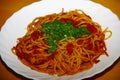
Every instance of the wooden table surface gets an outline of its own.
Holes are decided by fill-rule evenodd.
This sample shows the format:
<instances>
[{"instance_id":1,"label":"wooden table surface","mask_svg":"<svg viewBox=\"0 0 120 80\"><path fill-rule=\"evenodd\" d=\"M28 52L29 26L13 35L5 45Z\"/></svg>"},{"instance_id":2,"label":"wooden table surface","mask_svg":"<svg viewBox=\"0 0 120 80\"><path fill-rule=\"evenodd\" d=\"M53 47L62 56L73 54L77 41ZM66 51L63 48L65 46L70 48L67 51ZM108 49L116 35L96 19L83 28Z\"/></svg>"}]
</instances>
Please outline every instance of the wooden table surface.
<instances>
[{"instance_id":1,"label":"wooden table surface","mask_svg":"<svg viewBox=\"0 0 120 80\"><path fill-rule=\"evenodd\" d=\"M1 28L7 19L15 12L19 10L25 6L34 2L41 1L39 0L0 0L0 28ZM113 65L101 73L94 76L90 78L84 79L87 80L120 80L120 57ZM8 68L2 60L0 57L0 80L30 80L26 78L20 75L19 75L11 70L11 69ZM110 9L119 17L120 20L120 9L119 4L120 6L120 0L94 0L92 1L97 2Z\"/></svg>"}]
</instances>

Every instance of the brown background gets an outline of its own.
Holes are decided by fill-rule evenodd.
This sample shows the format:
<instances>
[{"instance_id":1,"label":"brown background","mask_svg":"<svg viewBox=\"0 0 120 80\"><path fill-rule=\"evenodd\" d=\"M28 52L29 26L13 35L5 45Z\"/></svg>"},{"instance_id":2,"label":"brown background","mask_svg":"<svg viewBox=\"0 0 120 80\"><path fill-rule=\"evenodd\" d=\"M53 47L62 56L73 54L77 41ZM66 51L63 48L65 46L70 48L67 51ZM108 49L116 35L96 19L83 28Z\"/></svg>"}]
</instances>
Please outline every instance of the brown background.
<instances>
[{"instance_id":1,"label":"brown background","mask_svg":"<svg viewBox=\"0 0 120 80\"><path fill-rule=\"evenodd\" d=\"M41 1L39 0L0 0L0 28L2 27L5 22L12 14L25 6L34 2ZM87 80L120 80L120 57L113 65L101 73L94 76L90 78L84 79ZM26 78L25 78L22 76L21 76L14 72L6 66L4 62L3 62L0 57L0 80L30 80ZM120 0L94 0L92 1L97 2L110 9L119 17L120 20Z\"/></svg>"}]
</instances>

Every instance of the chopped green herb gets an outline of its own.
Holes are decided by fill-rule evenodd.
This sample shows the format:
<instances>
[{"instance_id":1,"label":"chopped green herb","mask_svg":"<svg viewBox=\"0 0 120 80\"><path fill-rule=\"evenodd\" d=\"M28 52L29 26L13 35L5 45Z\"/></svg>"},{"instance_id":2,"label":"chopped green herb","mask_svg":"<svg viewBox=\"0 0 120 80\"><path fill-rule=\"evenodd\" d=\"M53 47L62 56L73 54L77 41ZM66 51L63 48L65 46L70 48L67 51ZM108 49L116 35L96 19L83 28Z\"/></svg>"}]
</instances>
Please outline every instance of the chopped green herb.
<instances>
[{"instance_id":1,"label":"chopped green herb","mask_svg":"<svg viewBox=\"0 0 120 80\"><path fill-rule=\"evenodd\" d=\"M61 21L57 20L54 21L45 23L41 25L43 28L44 32L44 36L49 35L49 37L50 38L46 39L47 44L52 47L48 50L48 53L56 52L55 51L57 47L56 44L59 40L66 38L64 37L72 37L77 38L83 35L90 35L90 31L88 31L86 27L82 26L81 26L78 28L74 27L71 22L67 22L65 23Z\"/></svg>"}]
</instances>

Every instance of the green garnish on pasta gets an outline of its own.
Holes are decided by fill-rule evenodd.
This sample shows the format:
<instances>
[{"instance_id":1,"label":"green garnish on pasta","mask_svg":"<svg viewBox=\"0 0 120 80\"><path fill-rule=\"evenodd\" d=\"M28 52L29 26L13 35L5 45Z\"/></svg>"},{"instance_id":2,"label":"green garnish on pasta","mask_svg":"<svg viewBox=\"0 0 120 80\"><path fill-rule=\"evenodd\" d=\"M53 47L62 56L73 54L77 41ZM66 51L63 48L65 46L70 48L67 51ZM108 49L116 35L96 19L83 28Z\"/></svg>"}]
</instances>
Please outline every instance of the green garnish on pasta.
<instances>
[{"instance_id":1,"label":"green garnish on pasta","mask_svg":"<svg viewBox=\"0 0 120 80\"><path fill-rule=\"evenodd\" d=\"M51 47L48 51L49 53L54 52L55 52L56 48L57 48L56 43L60 40L65 38L66 37L72 37L77 38L83 35L90 35L90 31L88 30L87 29L85 26L76 27L75 28L71 22L66 22L66 23L59 20L54 20L56 21L49 22L42 24L42 25L44 32L44 36L48 36L50 37L46 39L47 44Z\"/></svg>"}]
</instances>

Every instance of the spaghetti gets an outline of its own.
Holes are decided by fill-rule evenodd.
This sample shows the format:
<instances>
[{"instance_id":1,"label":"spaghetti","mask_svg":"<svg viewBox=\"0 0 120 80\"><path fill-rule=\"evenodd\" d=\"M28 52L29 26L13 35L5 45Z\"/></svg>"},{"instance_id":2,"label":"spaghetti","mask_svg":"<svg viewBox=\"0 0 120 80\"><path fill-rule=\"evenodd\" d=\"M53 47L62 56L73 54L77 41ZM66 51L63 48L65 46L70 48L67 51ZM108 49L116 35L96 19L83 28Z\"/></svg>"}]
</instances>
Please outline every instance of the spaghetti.
<instances>
[{"instance_id":1,"label":"spaghetti","mask_svg":"<svg viewBox=\"0 0 120 80\"><path fill-rule=\"evenodd\" d=\"M12 48L12 52L17 55L20 60L26 65L35 70L53 75L56 74L59 76L66 75L72 75L77 73L83 71L90 69L92 66L100 61L98 58L100 57L98 56L104 55L108 56L108 54L106 51L107 49L104 40L110 38L112 34L112 32L107 28L103 31L102 32L101 26L97 23L92 21L91 17L87 15L81 10L75 10L67 12L63 12L65 11L63 9L62 12L58 13L59 14L56 13L48 15L42 17L38 17L33 20L28 26L27 28L27 32L23 37L19 38L18 37L17 45ZM106 39L105 37L105 33L106 33L109 32L110 34Z\"/></svg>"}]
</instances>

